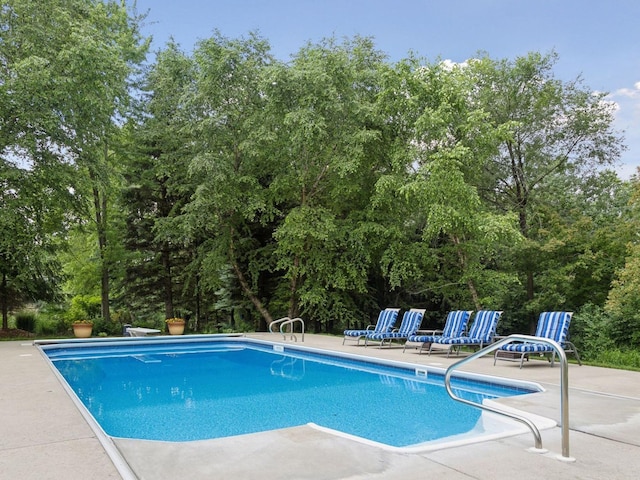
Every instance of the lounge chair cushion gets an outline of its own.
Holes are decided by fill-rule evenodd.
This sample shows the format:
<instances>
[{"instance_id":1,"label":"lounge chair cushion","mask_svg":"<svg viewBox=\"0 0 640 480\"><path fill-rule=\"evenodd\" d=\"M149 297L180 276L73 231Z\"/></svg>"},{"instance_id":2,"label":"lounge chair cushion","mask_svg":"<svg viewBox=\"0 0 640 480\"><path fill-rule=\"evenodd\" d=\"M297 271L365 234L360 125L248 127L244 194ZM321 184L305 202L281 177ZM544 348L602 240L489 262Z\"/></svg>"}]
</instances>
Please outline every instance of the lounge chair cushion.
<instances>
[{"instance_id":1,"label":"lounge chair cushion","mask_svg":"<svg viewBox=\"0 0 640 480\"><path fill-rule=\"evenodd\" d=\"M433 343L438 341L438 339L445 337L451 338L460 336L465 329L471 313L471 311L451 311L448 316L442 333L437 335L411 335L408 339L409 342L424 343Z\"/></svg>"},{"instance_id":2,"label":"lounge chair cushion","mask_svg":"<svg viewBox=\"0 0 640 480\"><path fill-rule=\"evenodd\" d=\"M555 341L564 347L566 342L571 318L571 312L543 312L539 318L535 336L550 339ZM500 350L525 353L548 352L553 352L554 348L546 344L531 342L523 343L512 343L502 346Z\"/></svg>"},{"instance_id":3,"label":"lounge chair cushion","mask_svg":"<svg viewBox=\"0 0 640 480\"><path fill-rule=\"evenodd\" d=\"M394 332L371 332L367 334L367 338L370 340L401 339L406 338L410 335L414 334L419 328L423 317L423 312L419 311L409 311L404 314L400 328Z\"/></svg>"},{"instance_id":4,"label":"lounge chair cushion","mask_svg":"<svg viewBox=\"0 0 640 480\"><path fill-rule=\"evenodd\" d=\"M495 335L498 321L502 313L501 311L496 311L482 310L477 312L468 334L463 336L453 337L442 337L437 339L437 343L456 345L482 345L491 343Z\"/></svg>"},{"instance_id":5,"label":"lounge chair cushion","mask_svg":"<svg viewBox=\"0 0 640 480\"><path fill-rule=\"evenodd\" d=\"M343 335L350 337L361 337L371 333L376 333L389 332L393 327L397 318L398 312L399 309L385 309L380 312L375 328L372 330L345 330Z\"/></svg>"}]
</instances>

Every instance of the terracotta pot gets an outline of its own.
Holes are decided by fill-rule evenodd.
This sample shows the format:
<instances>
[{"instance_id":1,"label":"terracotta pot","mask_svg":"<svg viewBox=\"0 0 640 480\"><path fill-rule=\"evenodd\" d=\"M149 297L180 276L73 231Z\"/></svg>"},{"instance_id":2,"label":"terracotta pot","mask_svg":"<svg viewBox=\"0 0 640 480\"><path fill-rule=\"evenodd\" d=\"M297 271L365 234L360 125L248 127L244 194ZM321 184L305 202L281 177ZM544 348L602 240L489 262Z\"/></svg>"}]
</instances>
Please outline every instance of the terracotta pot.
<instances>
[{"instance_id":1,"label":"terracotta pot","mask_svg":"<svg viewBox=\"0 0 640 480\"><path fill-rule=\"evenodd\" d=\"M87 338L91 337L93 325L84 323L81 323L77 324L73 324L74 335L79 338Z\"/></svg>"},{"instance_id":2,"label":"terracotta pot","mask_svg":"<svg viewBox=\"0 0 640 480\"><path fill-rule=\"evenodd\" d=\"M170 334L173 335L182 335L184 332L185 326L185 322L173 322L171 323L167 323L168 329Z\"/></svg>"}]
</instances>

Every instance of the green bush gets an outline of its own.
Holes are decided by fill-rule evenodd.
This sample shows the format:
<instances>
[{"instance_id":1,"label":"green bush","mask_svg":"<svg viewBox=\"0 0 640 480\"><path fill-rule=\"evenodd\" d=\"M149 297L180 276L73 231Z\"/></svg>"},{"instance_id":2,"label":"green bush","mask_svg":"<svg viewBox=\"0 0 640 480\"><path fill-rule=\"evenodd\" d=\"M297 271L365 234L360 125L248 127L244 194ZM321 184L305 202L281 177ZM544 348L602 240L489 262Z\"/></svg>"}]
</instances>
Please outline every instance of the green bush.
<instances>
[{"instance_id":1,"label":"green bush","mask_svg":"<svg viewBox=\"0 0 640 480\"><path fill-rule=\"evenodd\" d=\"M44 336L59 335L65 333L66 328L63 322L62 329L59 320L44 318L39 317L36 326L36 334L39 335Z\"/></svg>"},{"instance_id":2,"label":"green bush","mask_svg":"<svg viewBox=\"0 0 640 480\"><path fill-rule=\"evenodd\" d=\"M107 322L100 318L97 318L94 322L94 331L97 335L104 336L120 336L122 333L122 324L114 320Z\"/></svg>"},{"instance_id":3,"label":"green bush","mask_svg":"<svg viewBox=\"0 0 640 480\"><path fill-rule=\"evenodd\" d=\"M602 307L591 304L587 304L580 309L573 317L570 330L571 336L571 340L576 346L582 358L586 360L594 360L603 350L613 349L616 345L614 341L611 337L611 321L610 316L605 313Z\"/></svg>"},{"instance_id":4,"label":"green bush","mask_svg":"<svg viewBox=\"0 0 640 480\"><path fill-rule=\"evenodd\" d=\"M614 368L640 370L640 350L634 349L610 349L599 352L593 359L593 363L607 367Z\"/></svg>"},{"instance_id":5,"label":"green bush","mask_svg":"<svg viewBox=\"0 0 640 480\"><path fill-rule=\"evenodd\" d=\"M85 320L94 320L100 317L101 313L101 300L100 296L84 295L76 295L71 300L71 304L66 316L68 321Z\"/></svg>"},{"instance_id":6,"label":"green bush","mask_svg":"<svg viewBox=\"0 0 640 480\"><path fill-rule=\"evenodd\" d=\"M26 312L20 312L15 315L15 320L16 328L22 330L33 333L36 331L37 315L33 312Z\"/></svg>"}]
</instances>

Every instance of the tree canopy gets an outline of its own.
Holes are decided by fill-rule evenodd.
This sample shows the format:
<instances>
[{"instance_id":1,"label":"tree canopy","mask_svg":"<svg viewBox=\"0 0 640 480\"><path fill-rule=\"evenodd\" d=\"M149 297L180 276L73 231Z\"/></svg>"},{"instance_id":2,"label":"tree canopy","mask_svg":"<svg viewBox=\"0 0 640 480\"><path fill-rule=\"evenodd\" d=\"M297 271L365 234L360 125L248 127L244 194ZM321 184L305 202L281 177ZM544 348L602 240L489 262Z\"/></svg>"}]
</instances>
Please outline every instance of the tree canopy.
<instances>
[{"instance_id":1,"label":"tree canopy","mask_svg":"<svg viewBox=\"0 0 640 480\"><path fill-rule=\"evenodd\" d=\"M529 331L539 311L600 309L613 317L624 317L639 299L629 285L637 267L637 178L624 182L611 170L624 146L622 136L613 129L614 106L578 78L568 82L553 75L558 54L533 52L513 59L494 59L484 52L462 64L411 57L391 64L370 38L328 39L302 46L286 63L272 56L269 42L255 33L231 39L218 32L200 41L189 55L171 41L143 68L148 42L139 35L139 21L120 1L54 0L43 6L32 0L10 0L0 12L0 203L3 321L22 301L101 294L102 317L146 321L183 315L197 331L224 324L233 328L265 328L275 317L304 316L315 331L333 332L368 321L384 306L427 308L427 322L437 323L448 309L503 309L503 331ZM637 339L637 325L629 320L633 331L626 336L611 329L611 336L628 343Z\"/></svg>"}]
</instances>

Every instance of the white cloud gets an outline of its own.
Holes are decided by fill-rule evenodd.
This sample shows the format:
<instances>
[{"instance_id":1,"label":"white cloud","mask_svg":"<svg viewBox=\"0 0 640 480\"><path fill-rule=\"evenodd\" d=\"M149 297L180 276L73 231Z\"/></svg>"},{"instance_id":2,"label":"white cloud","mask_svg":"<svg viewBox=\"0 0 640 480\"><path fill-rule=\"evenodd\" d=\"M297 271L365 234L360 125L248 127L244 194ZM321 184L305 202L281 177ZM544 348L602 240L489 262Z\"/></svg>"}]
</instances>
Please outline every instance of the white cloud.
<instances>
[{"instance_id":1,"label":"white cloud","mask_svg":"<svg viewBox=\"0 0 640 480\"><path fill-rule=\"evenodd\" d=\"M640 99L640 81L634 84L632 88L623 88L619 89L612 94L613 97L620 97L634 99Z\"/></svg>"},{"instance_id":2,"label":"white cloud","mask_svg":"<svg viewBox=\"0 0 640 480\"><path fill-rule=\"evenodd\" d=\"M460 62L454 62L453 60L449 59L445 59L440 62L446 70L452 70L455 68L463 68L467 67L469 62L468 61Z\"/></svg>"},{"instance_id":3,"label":"white cloud","mask_svg":"<svg viewBox=\"0 0 640 480\"><path fill-rule=\"evenodd\" d=\"M621 88L610 94L607 99L616 103L614 126L617 130L624 132L625 141L624 142L627 146L627 150L622 153L621 160L622 164L617 170L621 177L627 179L633 174L640 165L640 81L634 83L632 87Z\"/></svg>"}]
</instances>

